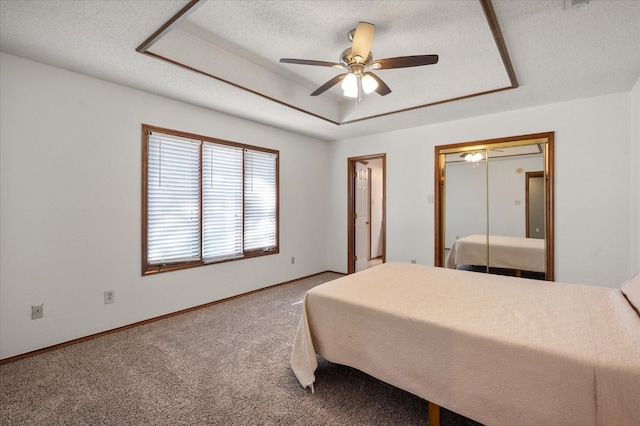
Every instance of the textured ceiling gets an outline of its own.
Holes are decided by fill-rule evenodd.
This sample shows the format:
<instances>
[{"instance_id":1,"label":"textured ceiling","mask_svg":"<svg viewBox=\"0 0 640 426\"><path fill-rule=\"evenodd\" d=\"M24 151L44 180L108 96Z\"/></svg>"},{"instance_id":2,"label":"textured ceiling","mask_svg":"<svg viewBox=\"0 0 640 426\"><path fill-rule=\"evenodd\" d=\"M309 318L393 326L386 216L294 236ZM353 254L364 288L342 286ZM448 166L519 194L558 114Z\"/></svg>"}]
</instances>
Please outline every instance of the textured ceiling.
<instances>
[{"instance_id":1,"label":"textured ceiling","mask_svg":"<svg viewBox=\"0 0 640 426\"><path fill-rule=\"evenodd\" d=\"M201 1L151 44L143 55L135 50L188 5L189 1L138 0L134 1L1 0L0 5L0 50L12 54L324 140L343 139L531 106L630 90L640 75L640 1L591 0L588 4L573 7L570 0L414 1ZM279 63L281 57L337 62L342 51L351 44L346 35L361 20L377 25L372 50L375 59L408 55L439 54L439 64L421 67L375 71L393 90L388 96L366 95L360 103L342 97L337 87L317 97L308 96L314 89L344 70ZM508 64L512 64L518 88L503 90L512 86ZM487 4L495 13L496 23L485 17ZM501 57L500 43L504 44L508 57Z\"/></svg>"},{"instance_id":2,"label":"textured ceiling","mask_svg":"<svg viewBox=\"0 0 640 426\"><path fill-rule=\"evenodd\" d=\"M199 3L188 16L149 48L152 53L236 84L267 97L339 124L444 101L511 87L511 83L480 1L456 2L446 1L410 2L401 1L368 3L365 9L362 2L222 2L214 1ZM286 57L338 62L342 51L351 45L347 33L357 25L358 19L376 24L373 50L375 59L408 55L437 53L441 59L437 65L379 71L375 73L392 88L392 93L383 98L378 95L365 96L360 102L341 96L339 84L320 97L309 97L312 91L345 70L324 67L281 64L278 59ZM442 85L441 81L450 81L456 84ZM441 22L451 22L456 24L443 26Z\"/></svg>"}]
</instances>

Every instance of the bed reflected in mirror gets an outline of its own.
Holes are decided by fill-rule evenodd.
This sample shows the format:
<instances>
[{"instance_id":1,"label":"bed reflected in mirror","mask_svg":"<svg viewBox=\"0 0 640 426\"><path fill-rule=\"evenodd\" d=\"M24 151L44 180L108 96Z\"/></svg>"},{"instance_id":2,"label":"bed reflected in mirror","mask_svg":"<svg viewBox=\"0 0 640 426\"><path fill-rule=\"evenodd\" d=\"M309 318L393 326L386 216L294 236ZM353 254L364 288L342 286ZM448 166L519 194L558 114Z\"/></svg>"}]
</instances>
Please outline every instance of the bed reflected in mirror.
<instances>
[{"instance_id":1,"label":"bed reflected in mirror","mask_svg":"<svg viewBox=\"0 0 640 426\"><path fill-rule=\"evenodd\" d=\"M435 266L546 280L553 280L553 133L540 134L440 146L436 146L435 231Z\"/></svg>"}]
</instances>

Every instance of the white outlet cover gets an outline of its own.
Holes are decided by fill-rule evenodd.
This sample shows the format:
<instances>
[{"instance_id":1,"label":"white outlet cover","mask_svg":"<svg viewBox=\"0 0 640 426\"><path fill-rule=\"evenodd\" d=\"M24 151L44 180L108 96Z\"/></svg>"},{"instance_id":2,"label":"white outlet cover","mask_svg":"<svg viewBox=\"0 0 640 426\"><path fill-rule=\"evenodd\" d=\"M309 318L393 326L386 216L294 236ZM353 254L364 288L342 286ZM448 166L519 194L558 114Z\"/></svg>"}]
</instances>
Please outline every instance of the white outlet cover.
<instances>
[{"instance_id":1,"label":"white outlet cover","mask_svg":"<svg viewBox=\"0 0 640 426\"><path fill-rule=\"evenodd\" d=\"M39 305L33 305L31 306L32 310L31 315L32 319L38 319L43 317L43 304Z\"/></svg>"}]
</instances>

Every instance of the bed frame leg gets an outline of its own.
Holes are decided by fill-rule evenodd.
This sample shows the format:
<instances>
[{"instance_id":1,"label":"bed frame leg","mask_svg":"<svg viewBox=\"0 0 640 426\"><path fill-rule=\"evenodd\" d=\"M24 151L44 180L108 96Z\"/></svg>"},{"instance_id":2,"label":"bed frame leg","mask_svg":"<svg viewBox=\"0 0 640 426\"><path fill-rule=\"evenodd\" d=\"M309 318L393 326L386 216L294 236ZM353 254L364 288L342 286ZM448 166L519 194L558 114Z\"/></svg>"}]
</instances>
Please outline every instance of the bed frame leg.
<instances>
[{"instance_id":1,"label":"bed frame leg","mask_svg":"<svg viewBox=\"0 0 640 426\"><path fill-rule=\"evenodd\" d=\"M431 426L440 426L440 406L431 402L428 402L428 425Z\"/></svg>"}]
</instances>

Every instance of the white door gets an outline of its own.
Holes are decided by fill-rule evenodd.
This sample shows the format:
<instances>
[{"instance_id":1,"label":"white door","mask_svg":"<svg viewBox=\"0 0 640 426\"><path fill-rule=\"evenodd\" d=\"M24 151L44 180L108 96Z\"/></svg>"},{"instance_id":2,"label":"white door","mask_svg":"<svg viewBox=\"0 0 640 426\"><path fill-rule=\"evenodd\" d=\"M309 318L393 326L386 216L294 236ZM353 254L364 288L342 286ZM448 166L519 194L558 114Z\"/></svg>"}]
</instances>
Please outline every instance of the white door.
<instances>
[{"instance_id":1,"label":"white door","mask_svg":"<svg viewBox=\"0 0 640 426\"><path fill-rule=\"evenodd\" d=\"M368 168L365 164L358 162L356 165L355 190L355 257L356 255L355 268L356 272L367 269L369 256L369 231L370 221L368 216L369 212Z\"/></svg>"}]
</instances>

